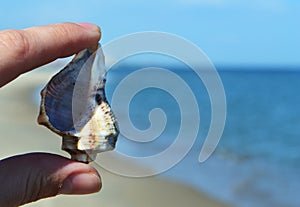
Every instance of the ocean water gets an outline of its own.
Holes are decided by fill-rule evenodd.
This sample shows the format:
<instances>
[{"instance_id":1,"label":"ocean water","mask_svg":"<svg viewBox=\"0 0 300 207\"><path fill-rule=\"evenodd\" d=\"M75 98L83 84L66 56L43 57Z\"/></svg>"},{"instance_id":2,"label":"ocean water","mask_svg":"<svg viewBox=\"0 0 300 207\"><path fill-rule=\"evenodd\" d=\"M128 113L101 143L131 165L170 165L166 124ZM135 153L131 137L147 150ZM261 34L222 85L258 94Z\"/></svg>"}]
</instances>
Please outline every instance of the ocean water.
<instances>
[{"instance_id":1,"label":"ocean water","mask_svg":"<svg viewBox=\"0 0 300 207\"><path fill-rule=\"evenodd\" d=\"M209 159L202 163L198 161L199 154L210 125L211 113L211 107L208 93L201 80L194 72L185 68L173 67L169 65L168 68L188 84L197 101L200 113L200 120L199 132L195 142L184 158L175 166L159 175L185 183L205 192L210 195L224 201L240 207L263 207L267 206L280 207L293 207L300 206L300 149L300 72L283 69L279 70L266 70L254 68L246 70L220 70L219 74L223 83L227 102L227 117L224 131L216 150ZM158 137L149 142L145 142L133 141L121 134L118 142L117 149L125 154L138 157L149 156L157 154L171 146L178 134L181 122L181 116L180 107L176 99L169 93L160 88L148 87L134 95L129 105L129 114L133 125L140 130L145 130L150 127L149 114L153 108L160 108L164 111L167 121L163 131ZM112 98L114 91L120 82L137 70L141 66L125 68L117 65L109 71L106 90L109 102ZM124 116L118 117L121 129L125 119L126 103L119 103L116 110L123 110ZM132 82L132 87L140 87L149 77L147 75ZM195 120L193 111L184 111L190 118L190 123ZM167 84L168 78L164 76L158 76L157 79ZM184 98L186 94L177 89L177 96ZM176 154L180 148L176 148L172 153ZM188 132L185 139L190 139ZM149 167L156 168L155 164ZM164 163L156 163L161 166ZM128 95L125 90L124 96Z\"/></svg>"}]
</instances>

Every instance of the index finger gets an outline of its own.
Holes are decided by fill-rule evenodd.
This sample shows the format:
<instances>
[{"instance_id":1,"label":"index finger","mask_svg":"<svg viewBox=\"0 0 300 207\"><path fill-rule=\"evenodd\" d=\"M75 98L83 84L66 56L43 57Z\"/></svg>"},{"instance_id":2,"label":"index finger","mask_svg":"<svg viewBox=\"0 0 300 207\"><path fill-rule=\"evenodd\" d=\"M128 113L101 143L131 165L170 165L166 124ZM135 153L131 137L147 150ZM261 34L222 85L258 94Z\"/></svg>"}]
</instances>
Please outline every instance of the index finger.
<instances>
[{"instance_id":1,"label":"index finger","mask_svg":"<svg viewBox=\"0 0 300 207\"><path fill-rule=\"evenodd\" d=\"M97 44L101 36L100 28L98 26L86 23L77 24L71 23L61 23L59 24L55 24L44 26L34 27L22 30L10 30L0 31L0 87L1 87L14 79L21 74L33 69L44 64L46 64L58 58L69 56L80 51L81 50Z\"/></svg>"}]
</instances>

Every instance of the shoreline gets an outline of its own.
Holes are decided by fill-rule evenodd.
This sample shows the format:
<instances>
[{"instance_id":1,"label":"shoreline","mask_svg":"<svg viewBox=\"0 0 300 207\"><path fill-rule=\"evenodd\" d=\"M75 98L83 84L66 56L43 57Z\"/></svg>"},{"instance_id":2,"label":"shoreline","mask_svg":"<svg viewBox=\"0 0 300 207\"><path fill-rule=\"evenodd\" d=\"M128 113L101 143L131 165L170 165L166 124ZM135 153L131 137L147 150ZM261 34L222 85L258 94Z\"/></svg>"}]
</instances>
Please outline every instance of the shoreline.
<instances>
[{"instance_id":1,"label":"shoreline","mask_svg":"<svg viewBox=\"0 0 300 207\"><path fill-rule=\"evenodd\" d=\"M98 193L89 195L75 196L69 196L61 195L54 198L50 198L25 205L28 206L63 206L110 206L170 206L174 207L187 205L192 206L217 207L226 207L227 205L183 183L159 177L135 178L131 178L115 175L96 165L92 164L101 174L103 185L102 190ZM3 87L0 94L1 114L3 114L0 118L0 129L2 133L2 143L0 153L2 158L14 155L37 151L53 153L68 157L67 153L63 152L60 148L61 144L61 138L54 134L49 130L37 124L36 119L39 111L39 107L33 103L34 92L47 82L56 71L52 72L46 72L36 71L23 75L16 80ZM129 163L130 167L135 167L140 168L140 166L135 166L135 164ZM20 131L22 134L20 138Z\"/></svg>"}]
</instances>

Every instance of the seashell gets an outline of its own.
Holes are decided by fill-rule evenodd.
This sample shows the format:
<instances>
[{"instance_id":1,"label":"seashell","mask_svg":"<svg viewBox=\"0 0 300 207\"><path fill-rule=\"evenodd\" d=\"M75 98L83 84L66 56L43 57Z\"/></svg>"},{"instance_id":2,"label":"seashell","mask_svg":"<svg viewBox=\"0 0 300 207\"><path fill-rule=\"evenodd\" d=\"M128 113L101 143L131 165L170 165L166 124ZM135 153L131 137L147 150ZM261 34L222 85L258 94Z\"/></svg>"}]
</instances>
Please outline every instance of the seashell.
<instances>
[{"instance_id":1,"label":"seashell","mask_svg":"<svg viewBox=\"0 0 300 207\"><path fill-rule=\"evenodd\" d=\"M62 137L62 149L66 151L71 155L71 159L88 163L96 158L97 153L114 149L119 132L116 119L106 99L105 93L106 71L103 52L100 44L95 47L86 49L79 52L69 64L54 76L50 80L41 92L41 97L40 112L38 118L38 123L45 126Z\"/></svg>"}]
</instances>

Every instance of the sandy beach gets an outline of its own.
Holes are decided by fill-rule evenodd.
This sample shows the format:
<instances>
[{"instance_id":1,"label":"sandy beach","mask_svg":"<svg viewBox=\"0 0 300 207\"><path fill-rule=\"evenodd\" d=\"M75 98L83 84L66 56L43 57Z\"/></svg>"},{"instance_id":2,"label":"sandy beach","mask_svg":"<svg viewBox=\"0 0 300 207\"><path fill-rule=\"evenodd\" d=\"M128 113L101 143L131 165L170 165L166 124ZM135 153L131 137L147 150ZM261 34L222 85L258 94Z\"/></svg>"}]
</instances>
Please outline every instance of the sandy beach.
<instances>
[{"instance_id":1,"label":"sandy beach","mask_svg":"<svg viewBox=\"0 0 300 207\"><path fill-rule=\"evenodd\" d=\"M70 206L74 207L79 206L123 207L126 206L130 207L141 206L170 206L174 207L191 206L216 207L225 207L226 205L190 187L183 184L155 177L141 178L129 178L113 174L94 164L92 164L101 174L103 184L102 189L99 193L81 196L59 196L25 205L31 207L38 206L42 207L63 206ZM44 127L38 125L36 121L39 109L33 101L41 86L45 84L51 76L51 73L40 70L26 74L20 77L15 81L0 89L0 118L1 144L0 157L3 158L19 154L34 152L46 152L58 154L68 157L68 154L64 152L60 149L61 139ZM133 168L139 166L129 165Z\"/></svg>"}]
</instances>

